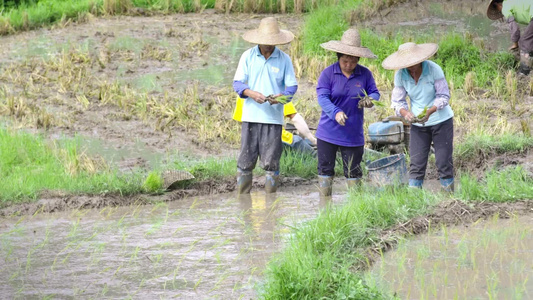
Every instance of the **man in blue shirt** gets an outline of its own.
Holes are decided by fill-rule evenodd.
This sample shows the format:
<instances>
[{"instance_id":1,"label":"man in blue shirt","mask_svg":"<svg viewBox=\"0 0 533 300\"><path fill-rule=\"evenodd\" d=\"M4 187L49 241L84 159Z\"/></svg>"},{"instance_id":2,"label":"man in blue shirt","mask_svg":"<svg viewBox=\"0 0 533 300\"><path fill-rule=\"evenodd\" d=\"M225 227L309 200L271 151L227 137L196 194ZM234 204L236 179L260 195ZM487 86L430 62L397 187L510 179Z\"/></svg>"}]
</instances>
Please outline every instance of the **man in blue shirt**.
<instances>
[{"instance_id":1,"label":"man in blue shirt","mask_svg":"<svg viewBox=\"0 0 533 300\"><path fill-rule=\"evenodd\" d=\"M283 104L275 100L281 96L288 96L289 101L297 90L297 83L292 62L288 55L275 46L289 43L293 40L294 36L290 31L280 30L276 19L272 17L262 19L258 29L248 31L243 35L243 39L257 45L242 54L234 77L233 88L244 101L242 116L241 147L237 165L237 190L239 194L245 194L250 192L252 183L252 173L258 158L260 158L262 167L266 172L265 192L270 193L276 192L279 174L279 163L282 151L281 135L283 122Z\"/></svg>"}]
</instances>

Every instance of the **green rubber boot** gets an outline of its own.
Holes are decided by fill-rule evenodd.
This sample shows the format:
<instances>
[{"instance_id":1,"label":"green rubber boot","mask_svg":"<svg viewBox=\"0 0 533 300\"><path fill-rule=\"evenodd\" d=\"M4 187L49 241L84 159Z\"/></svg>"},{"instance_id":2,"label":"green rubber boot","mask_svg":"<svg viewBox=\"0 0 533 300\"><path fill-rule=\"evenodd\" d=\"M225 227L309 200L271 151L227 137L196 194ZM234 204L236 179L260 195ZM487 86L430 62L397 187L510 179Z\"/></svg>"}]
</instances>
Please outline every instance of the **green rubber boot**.
<instances>
[{"instance_id":1,"label":"green rubber boot","mask_svg":"<svg viewBox=\"0 0 533 300\"><path fill-rule=\"evenodd\" d=\"M238 194L249 194L251 190L252 186L252 183L253 173L248 171L240 171L240 169L237 173L237 185L236 189Z\"/></svg>"},{"instance_id":2,"label":"green rubber boot","mask_svg":"<svg viewBox=\"0 0 533 300\"><path fill-rule=\"evenodd\" d=\"M318 178L318 185L319 191L321 196L323 196L327 197L332 195L332 192L333 176L319 175Z\"/></svg>"},{"instance_id":3,"label":"green rubber boot","mask_svg":"<svg viewBox=\"0 0 533 300\"><path fill-rule=\"evenodd\" d=\"M277 189L277 187L279 184L279 172L273 171L267 171L266 174L265 186L265 190L266 194L276 193Z\"/></svg>"},{"instance_id":4,"label":"green rubber boot","mask_svg":"<svg viewBox=\"0 0 533 300\"><path fill-rule=\"evenodd\" d=\"M359 188L362 186L362 178L346 178L346 182L347 186L348 189Z\"/></svg>"}]
</instances>

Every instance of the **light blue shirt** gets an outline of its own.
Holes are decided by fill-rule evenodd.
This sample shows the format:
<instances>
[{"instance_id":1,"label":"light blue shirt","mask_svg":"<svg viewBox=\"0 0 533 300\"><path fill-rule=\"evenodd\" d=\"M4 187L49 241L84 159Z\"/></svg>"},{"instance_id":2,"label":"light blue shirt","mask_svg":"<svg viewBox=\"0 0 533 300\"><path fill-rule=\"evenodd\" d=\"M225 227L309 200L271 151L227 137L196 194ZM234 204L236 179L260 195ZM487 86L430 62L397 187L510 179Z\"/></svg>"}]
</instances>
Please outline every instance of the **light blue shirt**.
<instances>
[{"instance_id":1,"label":"light blue shirt","mask_svg":"<svg viewBox=\"0 0 533 300\"><path fill-rule=\"evenodd\" d=\"M406 68L398 70L395 75L394 81L395 89L398 90L404 89L410 99L411 107L411 112L416 116L423 112L425 107L430 108L435 105L438 109L430 116L428 122L423 126L430 126L438 124L451 118L454 116L453 112L446 99L446 105L442 105L442 98L449 98L449 95L443 95L437 94L436 82L438 87L440 82L446 83L444 74L440 66L432 61L427 60L422 63L422 73L417 84ZM411 124L419 127L424 125L418 123ZM438 89L448 91L447 83L444 89L440 88Z\"/></svg>"},{"instance_id":2,"label":"light blue shirt","mask_svg":"<svg viewBox=\"0 0 533 300\"><path fill-rule=\"evenodd\" d=\"M258 45L242 53L233 81L239 81L248 85L251 90L259 92L266 96L279 94L284 92L286 87L291 86L297 86L297 83L291 59L288 55L276 47L271 56L267 59L261 54ZM283 124L283 104L278 104L272 105L267 102L260 104L250 98L246 98L243 107L242 121L267 124Z\"/></svg>"}]
</instances>

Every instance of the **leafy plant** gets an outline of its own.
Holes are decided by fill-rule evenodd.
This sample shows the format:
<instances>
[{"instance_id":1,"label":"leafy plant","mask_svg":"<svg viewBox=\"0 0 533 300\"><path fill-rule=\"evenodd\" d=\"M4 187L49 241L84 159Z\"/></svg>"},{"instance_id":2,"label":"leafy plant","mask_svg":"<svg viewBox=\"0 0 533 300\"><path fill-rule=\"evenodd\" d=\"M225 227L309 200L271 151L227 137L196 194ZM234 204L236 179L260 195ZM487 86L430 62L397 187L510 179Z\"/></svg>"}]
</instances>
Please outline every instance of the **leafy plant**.
<instances>
[{"instance_id":1,"label":"leafy plant","mask_svg":"<svg viewBox=\"0 0 533 300\"><path fill-rule=\"evenodd\" d=\"M163 180L159 173L155 171L151 171L148 175L143 185L144 190L147 192L152 192L150 193L156 192L162 189L163 184Z\"/></svg>"}]
</instances>

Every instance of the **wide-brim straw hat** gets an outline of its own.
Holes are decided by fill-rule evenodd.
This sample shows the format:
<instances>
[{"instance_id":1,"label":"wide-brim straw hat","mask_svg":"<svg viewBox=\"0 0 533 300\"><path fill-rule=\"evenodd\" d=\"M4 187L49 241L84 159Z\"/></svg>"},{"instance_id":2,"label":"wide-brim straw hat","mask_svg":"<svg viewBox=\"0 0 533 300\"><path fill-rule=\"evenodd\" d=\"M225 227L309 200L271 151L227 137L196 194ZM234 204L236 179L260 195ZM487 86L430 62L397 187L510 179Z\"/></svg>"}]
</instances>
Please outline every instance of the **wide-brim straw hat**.
<instances>
[{"instance_id":1,"label":"wide-brim straw hat","mask_svg":"<svg viewBox=\"0 0 533 300\"><path fill-rule=\"evenodd\" d=\"M289 43L294 39L294 34L287 30L281 30L278 25L278 23L275 18L271 17L266 18L262 19L258 28L259 29L249 30L242 35L243 39L249 42L254 44L265 45L281 45Z\"/></svg>"},{"instance_id":2,"label":"wide-brim straw hat","mask_svg":"<svg viewBox=\"0 0 533 300\"><path fill-rule=\"evenodd\" d=\"M361 39L358 30L354 29L349 29L344 32L342 37L340 41L334 40L324 43L320 45L324 49L352 56L370 58L378 58L370 49L361 46Z\"/></svg>"},{"instance_id":3,"label":"wide-brim straw hat","mask_svg":"<svg viewBox=\"0 0 533 300\"><path fill-rule=\"evenodd\" d=\"M391 70L396 70L406 68L420 63L430 58L436 53L438 49L438 45L433 43L418 44L411 42L405 43L399 46L398 51L388 56L382 63L383 68Z\"/></svg>"},{"instance_id":4,"label":"wide-brim straw hat","mask_svg":"<svg viewBox=\"0 0 533 300\"><path fill-rule=\"evenodd\" d=\"M504 17L503 13L499 10L497 9L495 1L491 1L487 9L487 17L492 20L496 20L500 19Z\"/></svg>"}]
</instances>

